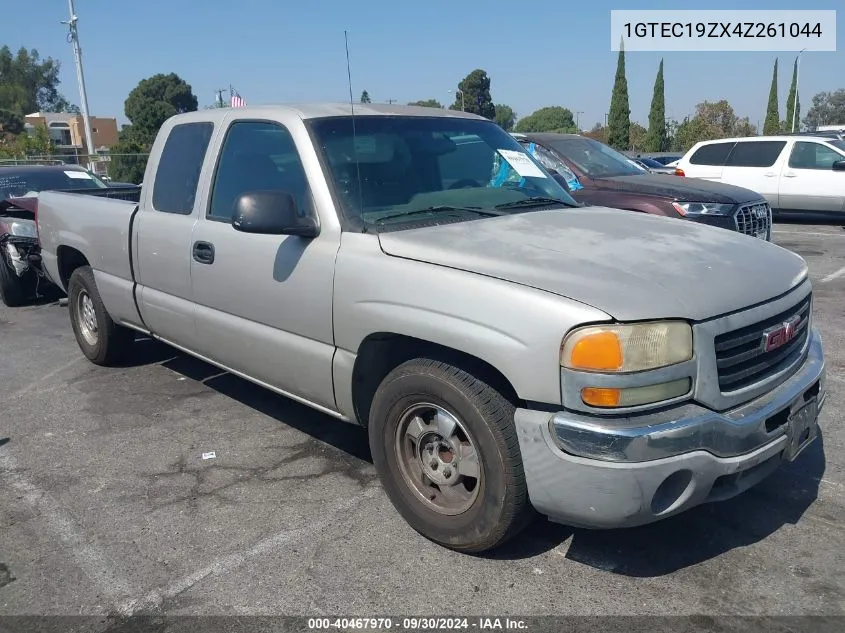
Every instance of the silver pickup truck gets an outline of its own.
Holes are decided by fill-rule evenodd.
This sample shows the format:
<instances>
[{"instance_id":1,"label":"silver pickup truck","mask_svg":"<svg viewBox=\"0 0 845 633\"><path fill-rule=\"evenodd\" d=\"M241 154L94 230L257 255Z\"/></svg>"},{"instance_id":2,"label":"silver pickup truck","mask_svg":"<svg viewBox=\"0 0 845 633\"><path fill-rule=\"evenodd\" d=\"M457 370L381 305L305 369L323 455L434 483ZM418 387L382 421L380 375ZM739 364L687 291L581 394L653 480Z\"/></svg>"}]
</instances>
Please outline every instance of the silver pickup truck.
<instances>
[{"instance_id":1,"label":"silver pickup truck","mask_svg":"<svg viewBox=\"0 0 845 633\"><path fill-rule=\"evenodd\" d=\"M414 529L443 546L473 553L493 548L517 533L536 512L562 523L593 529L642 525L705 503L729 498L754 485L813 441L825 394L823 344L812 322L812 290L803 259L764 240L680 220L581 205L513 138L492 122L463 112L393 106L324 104L210 110L178 115L166 122L154 143L137 204L70 193L42 193L37 215L44 269L68 294L71 323L81 350L94 364L114 364L140 332L336 418L367 427L375 468L392 503Z\"/></svg>"}]
</instances>

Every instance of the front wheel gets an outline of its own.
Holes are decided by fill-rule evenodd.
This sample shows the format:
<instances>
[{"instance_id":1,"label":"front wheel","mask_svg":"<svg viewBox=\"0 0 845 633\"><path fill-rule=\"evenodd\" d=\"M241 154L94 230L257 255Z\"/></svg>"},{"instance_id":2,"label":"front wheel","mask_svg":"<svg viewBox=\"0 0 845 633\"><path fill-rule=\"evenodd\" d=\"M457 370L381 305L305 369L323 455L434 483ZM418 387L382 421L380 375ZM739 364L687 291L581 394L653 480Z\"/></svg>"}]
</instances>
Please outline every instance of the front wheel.
<instances>
[{"instance_id":1,"label":"front wheel","mask_svg":"<svg viewBox=\"0 0 845 633\"><path fill-rule=\"evenodd\" d=\"M18 276L7 261L3 253L0 251L0 300L8 307L17 307L23 305L26 301L28 293L28 287L27 280L30 275L25 275L26 279Z\"/></svg>"},{"instance_id":2,"label":"front wheel","mask_svg":"<svg viewBox=\"0 0 845 633\"><path fill-rule=\"evenodd\" d=\"M477 553L497 547L518 533L528 522L532 515L513 418L514 406L495 389L459 368L432 359L414 359L399 366L386 377L376 392L371 409L369 435L374 464L389 498L406 521L424 537L454 550Z\"/></svg>"},{"instance_id":3,"label":"front wheel","mask_svg":"<svg viewBox=\"0 0 845 633\"><path fill-rule=\"evenodd\" d=\"M68 284L68 304L71 322L77 342L84 355L95 364L108 366L114 364L122 358L130 347L134 339L134 332L115 323L106 310L98 291L92 269L87 265L74 270Z\"/></svg>"}]
</instances>

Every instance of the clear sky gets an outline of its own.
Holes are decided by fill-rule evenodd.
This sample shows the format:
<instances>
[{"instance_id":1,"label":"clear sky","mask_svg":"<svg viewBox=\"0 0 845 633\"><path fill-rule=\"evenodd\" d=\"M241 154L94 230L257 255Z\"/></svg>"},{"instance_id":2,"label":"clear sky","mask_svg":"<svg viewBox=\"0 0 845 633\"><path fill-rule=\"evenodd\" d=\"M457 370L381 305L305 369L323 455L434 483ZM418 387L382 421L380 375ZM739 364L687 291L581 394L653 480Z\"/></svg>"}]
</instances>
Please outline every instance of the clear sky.
<instances>
[{"instance_id":1,"label":"clear sky","mask_svg":"<svg viewBox=\"0 0 845 633\"><path fill-rule=\"evenodd\" d=\"M808 52L803 54L799 81L803 115L814 93L845 87L845 5L841 0L814 0L808 7L794 0L711 0L683 5L664 0L569 1L429 0L422 2L395 0L324 1L246 0L75 0L91 115L116 116L124 123L123 101L139 80L157 73L175 72L190 83L202 106L213 102L216 89L233 85L249 104L348 99L343 30L348 30L355 100L365 88L374 101L436 99L447 105L455 97L449 93L468 72L481 67L490 75L493 102L510 104L520 117L546 105L562 105L579 114L582 128L603 120L609 103L618 54L610 50L610 9L647 9L837 9L838 52ZM764 119L774 58L779 57L780 112L783 117L795 53L700 53L627 53L625 57L632 119L646 125L657 65L664 56L667 116L682 119L701 101L727 99L738 113L756 124ZM73 104L80 101L71 48L66 39L67 0L2 0L3 32L0 41L15 49L25 46L62 61L62 91Z\"/></svg>"}]
</instances>

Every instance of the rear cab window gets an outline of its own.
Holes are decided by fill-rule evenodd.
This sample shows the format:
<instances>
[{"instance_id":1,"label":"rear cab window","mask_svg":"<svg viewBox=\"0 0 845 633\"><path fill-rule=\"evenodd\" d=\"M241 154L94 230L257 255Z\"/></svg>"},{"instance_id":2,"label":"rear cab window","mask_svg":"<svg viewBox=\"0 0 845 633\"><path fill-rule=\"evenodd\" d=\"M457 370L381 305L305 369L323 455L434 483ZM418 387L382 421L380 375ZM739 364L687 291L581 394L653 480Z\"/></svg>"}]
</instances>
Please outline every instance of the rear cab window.
<instances>
[{"instance_id":1,"label":"rear cab window","mask_svg":"<svg viewBox=\"0 0 845 633\"><path fill-rule=\"evenodd\" d=\"M204 160L215 125L210 122L193 122L176 125L172 128L164 145L155 174L152 198L152 207L157 211L185 215L190 215L193 211L198 186Z\"/></svg>"}]
</instances>

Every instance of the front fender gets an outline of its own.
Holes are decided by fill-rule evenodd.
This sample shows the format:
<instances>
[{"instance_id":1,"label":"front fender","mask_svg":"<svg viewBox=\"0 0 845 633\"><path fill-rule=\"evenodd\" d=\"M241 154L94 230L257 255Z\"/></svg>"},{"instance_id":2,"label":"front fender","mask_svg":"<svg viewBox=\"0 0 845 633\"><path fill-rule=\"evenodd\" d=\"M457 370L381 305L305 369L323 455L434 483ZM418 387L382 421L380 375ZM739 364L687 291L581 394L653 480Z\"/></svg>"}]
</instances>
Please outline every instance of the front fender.
<instances>
[{"instance_id":1,"label":"front fender","mask_svg":"<svg viewBox=\"0 0 845 633\"><path fill-rule=\"evenodd\" d=\"M344 234L336 265L334 313L335 345L346 353L355 354L368 335L378 332L389 332L427 341L471 355L493 366L507 378L521 399L554 404L561 403L559 355L562 338L569 329L583 323L611 320L608 315L589 306L529 287L485 276L387 255L380 251L376 235Z\"/></svg>"}]
</instances>

